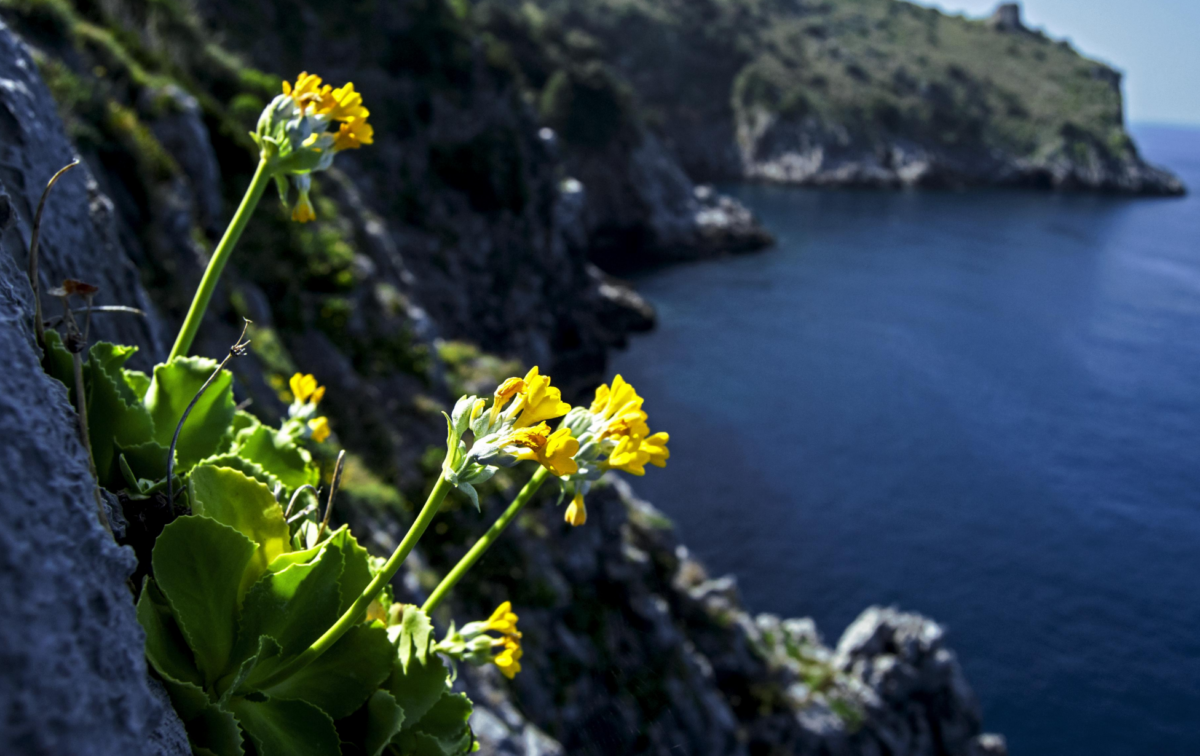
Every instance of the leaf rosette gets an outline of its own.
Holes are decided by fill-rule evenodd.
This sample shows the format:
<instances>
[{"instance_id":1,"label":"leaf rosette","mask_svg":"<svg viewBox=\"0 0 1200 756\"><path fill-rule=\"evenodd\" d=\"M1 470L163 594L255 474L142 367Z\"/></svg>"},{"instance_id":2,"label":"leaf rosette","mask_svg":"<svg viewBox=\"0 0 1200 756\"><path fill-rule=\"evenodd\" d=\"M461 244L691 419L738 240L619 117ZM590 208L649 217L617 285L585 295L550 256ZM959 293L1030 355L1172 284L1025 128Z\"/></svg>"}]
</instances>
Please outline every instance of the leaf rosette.
<instances>
[{"instance_id":1,"label":"leaf rosette","mask_svg":"<svg viewBox=\"0 0 1200 756\"><path fill-rule=\"evenodd\" d=\"M450 691L448 670L433 649L428 616L413 606L390 608L386 591L368 617L395 616L392 628L376 617L354 625L314 661L281 677L280 673L327 630L364 590L376 573L372 560L344 526L310 545L302 530L292 534L268 485L234 468L204 464L191 471L190 489L195 513L170 522L159 537L152 556L154 576L145 580L137 611L147 636L147 659L165 683L197 754L281 756L404 753L446 756L470 752L475 742L467 722L472 708L466 697Z\"/></svg>"}]
</instances>

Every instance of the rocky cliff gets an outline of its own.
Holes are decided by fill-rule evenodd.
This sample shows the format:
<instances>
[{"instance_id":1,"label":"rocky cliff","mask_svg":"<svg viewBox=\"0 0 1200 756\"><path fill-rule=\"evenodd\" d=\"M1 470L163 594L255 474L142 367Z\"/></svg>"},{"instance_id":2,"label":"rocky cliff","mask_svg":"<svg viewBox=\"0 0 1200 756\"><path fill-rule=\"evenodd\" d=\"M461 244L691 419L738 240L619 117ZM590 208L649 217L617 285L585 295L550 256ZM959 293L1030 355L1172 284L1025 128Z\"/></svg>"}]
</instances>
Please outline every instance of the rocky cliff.
<instances>
[{"instance_id":1,"label":"rocky cliff","mask_svg":"<svg viewBox=\"0 0 1200 756\"><path fill-rule=\"evenodd\" d=\"M538 59L527 52L532 40L560 64L602 63L631 88L640 114L692 178L706 181L743 179L818 186L939 187L995 185L1169 195L1185 191L1176 177L1143 161L1124 124L1120 73L1023 24L1017 4L1004 4L990 20L973 20L898 0L856 2L723 0L495 0L492 28L539 87Z\"/></svg>"},{"instance_id":2,"label":"rocky cliff","mask_svg":"<svg viewBox=\"0 0 1200 756\"><path fill-rule=\"evenodd\" d=\"M434 0L387 8L251 3L204 6L209 22L170 3L0 1L0 207L6 220L1 271L9 308L0 325L15 372L4 379L6 555L2 612L6 659L0 683L8 718L0 751L37 754L179 752L179 732L146 673L125 581L134 565L129 548L115 548L97 524L65 393L36 372L28 284L23 275L34 208L45 180L74 154L85 162L56 188L43 228L42 294L69 275L101 285L96 303L139 305L148 317L97 316L96 335L138 345L144 362L159 358L251 165L245 130L284 72L303 65L377 93L378 142L316 188L318 222L301 228L265 202L244 238L203 331L202 351L223 353L242 315L253 319L253 357L235 362L238 397L265 418L281 411L275 385L299 367L329 386L325 401L338 441L352 453L340 515L381 552L412 517L411 500L421 497L445 426L438 413L462 389L483 390L522 361L541 364L578 391L602 375L606 351L653 319L644 301L590 264L607 212L589 210L586 183L571 184L570 156L542 127L511 68L489 62L489 47L461 14ZM729 580L711 580L675 540L667 521L616 483L597 493L589 526L571 531L552 507L535 508L484 562L486 571L457 593L448 610L462 622L509 598L521 608L528 666L512 685L486 672L461 678L481 706L474 723L486 753L960 754L1000 752L1000 740L982 735L978 708L936 624L914 615L869 610L835 649L824 646L811 623L748 616ZM616 168L651 162L679 222L618 206L611 212L717 248L742 244L743 211L680 177L643 121L634 120L625 146L641 156ZM484 518L469 510L447 512L397 590L419 596L512 492L513 481L500 476L484 498Z\"/></svg>"}]
</instances>

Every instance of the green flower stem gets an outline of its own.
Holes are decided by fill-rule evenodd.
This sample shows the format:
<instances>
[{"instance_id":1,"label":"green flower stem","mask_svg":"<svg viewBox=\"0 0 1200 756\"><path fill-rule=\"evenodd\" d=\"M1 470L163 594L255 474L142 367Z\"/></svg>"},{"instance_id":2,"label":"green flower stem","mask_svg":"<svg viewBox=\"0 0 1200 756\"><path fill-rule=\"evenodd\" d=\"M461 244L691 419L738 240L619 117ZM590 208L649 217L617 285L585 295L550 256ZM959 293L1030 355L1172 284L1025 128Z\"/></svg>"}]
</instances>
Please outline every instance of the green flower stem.
<instances>
[{"instance_id":1,"label":"green flower stem","mask_svg":"<svg viewBox=\"0 0 1200 756\"><path fill-rule=\"evenodd\" d=\"M435 589L421 608L426 614L431 613L446 595L497 539L550 475L546 468L539 466L537 471L521 490L503 514L446 576Z\"/></svg>"},{"instance_id":2,"label":"green flower stem","mask_svg":"<svg viewBox=\"0 0 1200 756\"><path fill-rule=\"evenodd\" d=\"M259 688L267 688L286 679L317 659L332 646L349 630L363 620L370 604L375 600L394 576L436 515L442 502L453 486L443 477L439 477L422 510L404 538L380 571L361 594L331 628L327 631L308 648L269 677Z\"/></svg>"},{"instance_id":3,"label":"green flower stem","mask_svg":"<svg viewBox=\"0 0 1200 756\"><path fill-rule=\"evenodd\" d=\"M210 260L170 354L169 360L186 355L192 344L224 267L271 179L272 175L266 159L262 159L240 204Z\"/></svg>"}]
</instances>

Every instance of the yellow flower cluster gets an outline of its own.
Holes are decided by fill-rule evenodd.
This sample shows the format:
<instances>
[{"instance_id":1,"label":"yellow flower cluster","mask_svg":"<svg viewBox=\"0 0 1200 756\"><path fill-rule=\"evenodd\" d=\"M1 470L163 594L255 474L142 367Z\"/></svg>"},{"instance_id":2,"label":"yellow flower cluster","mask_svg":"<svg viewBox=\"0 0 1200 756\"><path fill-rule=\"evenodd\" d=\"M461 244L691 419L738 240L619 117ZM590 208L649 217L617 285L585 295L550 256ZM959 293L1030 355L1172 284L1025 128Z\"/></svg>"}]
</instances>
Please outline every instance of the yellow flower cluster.
<instances>
[{"instance_id":1,"label":"yellow flower cluster","mask_svg":"<svg viewBox=\"0 0 1200 756\"><path fill-rule=\"evenodd\" d=\"M512 412L520 412L514 424L514 428L524 428L564 415L571 410L571 406L561 400L561 390L551 386L549 376L540 376L538 367L534 365L523 378L510 378L504 381L494 394L494 400L491 409L491 422L495 423L495 418L510 400L514 401Z\"/></svg>"},{"instance_id":2,"label":"yellow flower cluster","mask_svg":"<svg viewBox=\"0 0 1200 756\"><path fill-rule=\"evenodd\" d=\"M666 445L669 440L669 434L662 432L651 434L647 422L648 416L642 408L644 400L622 376L618 375L614 378L611 390L606 383L597 388L595 398L590 408L591 414L603 423L600 437L615 440L617 445L608 458L608 467L640 476L644 475L646 463L664 468L670 453Z\"/></svg>"},{"instance_id":3,"label":"yellow flower cluster","mask_svg":"<svg viewBox=\"0 0 1200 756\"><path fill-rule=\"evenodd\" d=\"M310 107L313 115L326 117L329 121L340 122L334 139L333 150L337 152L347 149L354 149L373 143L374 128L367 122L369 111L364 107L361 94L355 91L354 84L350 83L336 89L324 84L319 76L303 72L297 78L295 86L286 81L282 85L284 94L292 97L303 115Z\"/></svg>"},{"instance_id":4,"label":"yellow flower cluster","mask_svg":"<svg viewBox=\"0 0 1200 756\"><path fill-rule=\"evenodd\" d=\"M289 384L294 400L292 407L289 411L291 416L306 421L306 425L311 434L311 438L318 443L324 442L330 435L331 431L327 418L323 416L311 417L316 412L316 407L325 395L325 387L319 385L314 376L310 374L295 373L289 380Z\"/></svg>"},{"instance_id":5,"label":"yellow flower cluster","mask_svg":"<svg viewBox=\"0 0 1200 756\"><path fill-rule=\"evenodd\" d=\"M574 526L584 525L588 519L584 498L592 484L608 470L621 470L639 476L644 475L646 465L665 467L669 454L667 446L670 437L665 433L652 433L648 425L648 416L642 407L644 400L622 376L616 375L611 386L603 384L597 388L594 401L586 411L579 407L569 414L564 423L578 435L584 451L575 458L579 473L564 477L564 492L573 496L564 514L565 521Z\"/></svg>"},{"instance_id":6,"label":"yellow flower cluster","mask_svg":"<svg viewBox=\"0 0 1200 756\"><path fill-rule=\"evenodd\" d=\"M493 613L484 626L484 631L493 631L501 634L501 637L492 640L493 647L502 647L502 651L492 658L493 662L507 678L512 679L521 669L519 661L523 654L520 644L521 634L517 628L518 617L512 610L511 602L504 601Z\"/></svg>"},{"instance_id":7,"label":"yellow flower cluster","mask_svg":"<svg viewBox=\"0 0 1200 756\"><path fill-rule=\"evenodd\" d=\"M539 368L535 366L522 378L508 378L495 390L488 423L494 423L500 413L511 400L508 417L515 417L511 431L505 440L505 445L520 447L517 457L522 460L534 460L557 476L572 474L578 470L573 458L579 449L579 441L573 438L569 429L562 428L552 433L545 421L562 416L571 410L571 406L561 400L561 390L551 385L550 377L539 374Z\"/></svg>"},{"instance_id":8,"label":"yellow flower cluster","mask_svg":"<svg viewBox=\"0 0 1200 756\"><path fill-rule=\"evenodd\" d=\"M325 387L319 385L314 376L310 374L295 373L289 380L289 387L296 401L302 403L310 403L317 406L325 394Z\"/></svg>"},{"instance_id":9,"label":"yellow flower cluster","mask_svg":"<svg viewBox=\"0 0 1200 756\"><path fill-rule=\"evenodd\" d=\"M281 196L286 204L288 178L298 191L299 198L292 208L292 219L302 223L315 220L316 213L310 198L311 174L331 168L335 153L373 143L374 129L368 121L369 112L363 105L363 97L350 82L337 89L324 83L319 76L302 71L293 84L286 81L282 83L282 91L263 112L253 136L279 187Z\"/></svg>"}]
</instances>

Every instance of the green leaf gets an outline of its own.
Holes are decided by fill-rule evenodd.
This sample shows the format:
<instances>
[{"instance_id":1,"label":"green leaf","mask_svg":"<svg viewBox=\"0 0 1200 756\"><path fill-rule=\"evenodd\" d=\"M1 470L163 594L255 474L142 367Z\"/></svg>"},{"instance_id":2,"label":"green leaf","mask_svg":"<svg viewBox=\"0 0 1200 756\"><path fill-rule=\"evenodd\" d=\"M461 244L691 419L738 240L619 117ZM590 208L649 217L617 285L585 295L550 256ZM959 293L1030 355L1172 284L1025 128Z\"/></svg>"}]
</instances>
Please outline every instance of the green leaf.
<instances>
[{"instance_id":1,"label":"green leaf","mask_svg":"<svg viewBox=\"0 0 1200 756\"><path fill-rule=\"evenodd\" d=\"M216 704L210 704L196 717L185 723L194 753L207 751L218 756L243 756L244 752L241 730L233 713Z\"/></svg>"},{"instance_id":2,"label":"green leaf","mask_svg":"<svg viewBox=\"0 0 1200 756\"><path fill-rule=\"evenodd\" d=\"M399 659L405 670L409 669L412 660L415 659L422 663L426 662L431 640L432 625L427 614L414 605L405 605L400 622L388 629L397 643Z\"/></svg>"},{"instance_id":3,"label":"green leaf","mask_svg":"<svg viewBox=\"0 0 1200 756\"><path fill-rule=\"evenodd\" d=\"M456 756L469 752L474 741L468 722L472 709L472 704L464 694L454 694L447 691L441 696L433 707L414 725L406 724L401 735L395 739L404 753L422 756Z\"/></svg>"},{"instance_id":4,"label":"green leaf","mask_svg":"<svg viewBox=\"0 0 1200 756\"><path fill-rule=\"evenodd\" d=\"M143 444L124 446L119 443L115 445L115 454L125 457L127 463L134 474L137 478L152 481L165 479L167 472L167 463L169 448L161 445L154 441L149 441Z\"/></svg>"},{"instance_id":5,"label":"green leaf","mask_svg":"<svg viewBox=\"0 0 1200 756\"><path fill-rule=\"evenodd\" d=\"M403 732L394 738L394 742L405 756L448 756L439 740L434 737L419 731L412 730Z\"/></svg>"},{"instance_id":6,"label":"green leaf","mask_svg":"<svg viewBox=\"0 0 1200 756\"><path fill-rule=\"evenodd\" d=\"M373 578L370 566L370 556L366 549L360 546L347 527L342 526L329 539L330 545L342 551L344 568L339 583L341 599L338 612L344 613L356 599L360 597Z\"/></svg>"},{"instance_id":7,"label":"green leaf","mask_svg":"<svg viewBox=\"0 0 1200 756\"><path fill-rule=\"evenodd\" d=\"M203 678L197 669L190 649L171 612L171 607L152 578L147 577L137 604L137 617L146 634L145 651L148 660L160 676L184 683L191 683L197 686L203 685Z\"/></svg>"},{"instance_id":8,"label":"green leaf","mask_svg":"<svg viewBox=\"0 0 1200 756\"><path fill-rule=\"evenodd\" d=\"M282 486L282 482L274 476L268 473L260 466L246 459L231 452L227 452L206 458L199 463L200 466L207 465L228 468L236 470L266 486L273 493L277 488Z\"/></svg>"},{"instance_id":9,"label":"green leaf","mask_svg":"<svg viewBox=\"0 0 1200 756\"><path fill-rule=\"evenodd\" d=\"M186 408L217 367L217 361L203 358L183 357L155 367L153 377L144 400L154 422L154 440L163 445L169 447L178 424ZM181 431L176 449L178 463L185 470L217 451L234 417L235 407L232 391L232 374L226 370L221 372L196 403Z\"/></svg>"},{"instance_id":10,"label":"green leaf","mask_svg":"<svg viewBox=\"0 0 1200 756\"><path fill-rule=\"evenodd\" d=\"M333 756L341 753L339 739L332 720L327 714L311 704L297 700L288 701L268 699L261 701L238 698L230 701L230 707L255 746L259 756Z\"/></svg>"},{"instance_id":11,"label":"green leaf","mask_svg":"<svg viewBox=\"0 0 1200 756\"><path fill-rule=\"evenodd\" d=\"M158 537L152 555L152 564L156 581L170 605L174 617L193 653L197 666L208 685L224 674L230 659L238 613L238 597L242 578L256 550L254 542L234 529L204 516L183 516L167 525Z\"/></svg>"},{"instance_id":12,"label":"green leaf","mask_svg":"<svg viewBox=\"0 0 1200 756\"><path fill-rule=\"evenodd\" d=\"M379 690L372 694L367 704L367 726L363 745L368 756L380 756L389 743L400 731L405 718L404 712L390 693L384 690Z\"/></svg>"},{"instance_id":13,"label":"green leaf","mask_svg":"<svg viewBox=\"0 0 1200 756\"><path fill-rule=\"evenodd\" d=\"M133 394L138 402L143 402L151 383L151 379L144 372L122 368L121 373L125 383Z\"/></svg>"},{"instance_id":14,"label":"green leaf","mask_svg":"<svg viewBox=\"0 0 1200 756\"><path fill-rule=\"evenodd\" d=\"M417 724L415 729L431 735L444 743L459 744L469 730L468 721L473 709L472 704L465 694L455 694L447 691Z\"/></svg>"},{"instance_id":15,"label":"green leaf","mask_svg":"<svg viewBox=\"0 0 1200 756\"><path fill-rule=\"evenodd\" d=\"M201 715L208 706L212 705L212 701L201 687L192 683L173 680L167 677L162 677L162 681L169 694L173 706L182 721L187 722Z\"/></svg>"},{"instance_id":16,"label":"green leaf","mask_svg":"<svg viewBox=\"0 0 1200 756\"><path fill-rule=\"evenodd\" d=\"M264 425L260 425L239 433L233 447L234 453L258 465L264 470L276 477L292 490L307 484L316 485L319 481L319 471L312 462L307 450L297 447L295 442Z\"/></svg>"},{"instance_id":17,"label":"green leaf","mask_svg":"<svg viewBox=\"0 0 1200 756\"><path fill-rule=\"evenodd\" d=\"M119 384L118 390L124 400L128 403L138 402L139 398L127 382L123 373L123 366L138 350L137 346L118 345L108 342L97 342L91 346L88 352L87 361L89 365L102 370L116 379Z\"/></svg>"},{"instance_id":18,"label":"green leaf","mask_svg":"<svg viewBox=\"0 0 1200 756\"><path fill-rule=\"evenodd\" d=\"M386 629L380 625L364 625L354 626L327 651L303 669L278 684L262 690L272 699L305 700L319 707L333 718L338 719L348 716L358 709L388 677L395 651L388 639Z\"/></svg>"},{"instance_id":19,"label":"green leaf","mask_svg":"<svg viewBox=\"0 0 1200 756\"><path fill-rule=\"evenodd\" d=\"M286 550L289 531L282 512L271 491L263 484L236 470L203 465L195 468L190 475L189 488L193 511L234 528L257 543L256 552L242 580L240 595L244 595L266 570L268 564Z\"/></svg>"},{"instance_id":20,"label":"green leaf","mask_svg":"<svg viewBox=\"0 0 1200 756\"><path fill-rule=\"evenodd\" d=\"M111 488L123 481L116 463L116 446L131 447L152 442L154 427L149 413L125 380L122 365L137 351L136 347L127 347L101 342L91 346L84 372L88 396L89 436L96 468L102 484Z\"/></svg>"},{"instance_id":21,"label":"green leaf","mask_svg":"<svg viewBox=\"0 0 1200 756\"><path fill-rule=\"evenodd\" d=\"M426 663L414 662L406 670L398 659L393 663L392 674L387 683L387 689L405 713L405 729L417 724L438 701L447 690L448 680L448 671L437 654L430 654Z\"/></svg>"},{"instance_id":22,"label":"green leaf","mask_svg":"<svg viewBox=\"0 0 1200 756\"><path fill-rule=\"evenodd\" d=\"M253 676L260 680L277 668L281 651L279 643L269 636L263 635L258 638L257 650L254 655L242 662L235 673L228 675L217 683L217 690L222 691L220 701L225 704L233 695L244 695L257 689L250 681Z\"/></svg>"},{"instance_id":23,"label":"green leaf","mask_svg":"<svg viewBox=\"0 0 1200 756\"><path fill-rule=\"evenodd\" d=\"M71 404L75 405L75 390L73 357L63 344L61 335L53 329L49 329L44 332L44 340L45 350L43 360L43 367L46 373L60 381L67 387Z\"/></svg>"},{"instance_id":24,"label":"green leaf","mask_svg":"<svg viewBox=\"0 0 1200 756\"><path fill-rule=\"evenodd\" d=\"M257 649L259 636L268 635L280 644L283 657L290 657L303 650L319 637L337 620L339 603L338 578L342 570L342 559L340 550L326 548L311 562L290 566L277 573L267 572L247 593L243 608L239 630L237 659L246 658Z\"/></svg>"}]
</instances>

